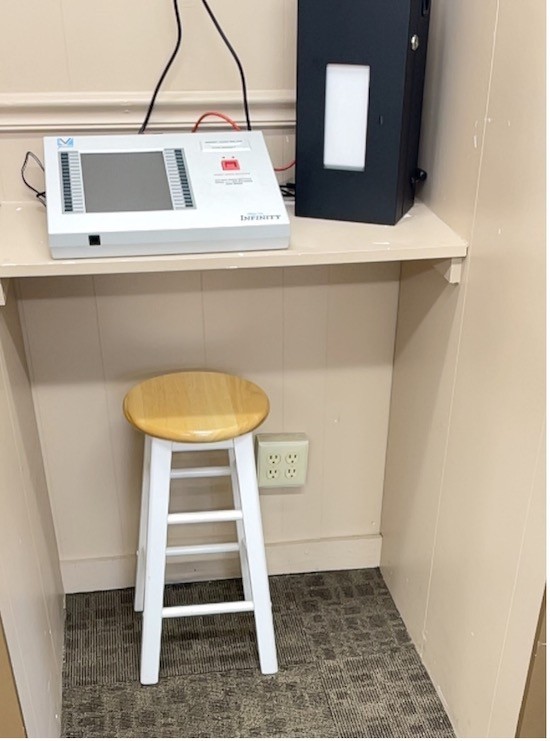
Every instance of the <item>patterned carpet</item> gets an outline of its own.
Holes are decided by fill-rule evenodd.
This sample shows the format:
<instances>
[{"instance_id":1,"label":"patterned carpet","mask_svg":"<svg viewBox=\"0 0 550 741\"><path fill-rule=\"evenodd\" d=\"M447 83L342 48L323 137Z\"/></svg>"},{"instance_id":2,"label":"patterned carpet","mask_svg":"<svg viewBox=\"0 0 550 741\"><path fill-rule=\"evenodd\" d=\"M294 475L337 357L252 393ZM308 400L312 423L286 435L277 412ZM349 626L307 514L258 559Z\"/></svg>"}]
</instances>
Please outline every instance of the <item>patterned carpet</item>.
<instances>
[{"instance_id":1,"label":"patterned carpet","mask_svg":"<svg viewBox=\"0 0 550 741\"><path fill-rule=\"evenodd\" d=\"M64 671L63 732L64 737L240 738L257 737L283 738L454 737L452 727L416 652L378 570L372 569L270 577L280 670L276 676L264 676L259 672L252 613L164 620L160 680L157 686L143 687L138 682L141 617L133 612L133 589L67 596L66 651ZM239 580L229 580L167 586L165 605L242 599Z\"/></svg>"}]
</instances>

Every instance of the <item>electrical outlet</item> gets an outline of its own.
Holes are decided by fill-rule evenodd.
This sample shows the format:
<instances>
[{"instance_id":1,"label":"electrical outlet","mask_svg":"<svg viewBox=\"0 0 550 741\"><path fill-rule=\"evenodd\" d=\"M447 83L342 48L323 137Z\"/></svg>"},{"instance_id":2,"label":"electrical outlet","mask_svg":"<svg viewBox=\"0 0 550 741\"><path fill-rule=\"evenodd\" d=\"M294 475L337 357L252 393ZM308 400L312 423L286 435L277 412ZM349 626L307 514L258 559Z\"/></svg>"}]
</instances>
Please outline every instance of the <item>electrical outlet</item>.
<instances>
[{"instance_id":1,"label":"electrical outlet","mask_svg":"<svg viewBox=\"0 0 550 741\"><path fill-rule=\"evenodd\" d=\"M299 487L304 485L306 480L309 441L304 433L263 433L256 436L256 452L258 483L260 488L280 487Z\"/></svg>"}]
</instances>

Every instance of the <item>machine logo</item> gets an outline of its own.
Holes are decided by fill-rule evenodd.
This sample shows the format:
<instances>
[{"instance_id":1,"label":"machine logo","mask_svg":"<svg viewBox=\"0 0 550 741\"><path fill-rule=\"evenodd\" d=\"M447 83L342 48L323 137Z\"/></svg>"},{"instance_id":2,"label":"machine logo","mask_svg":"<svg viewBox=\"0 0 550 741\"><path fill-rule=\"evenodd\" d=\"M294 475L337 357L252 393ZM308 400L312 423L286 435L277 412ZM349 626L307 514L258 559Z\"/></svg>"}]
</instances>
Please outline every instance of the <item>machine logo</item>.
<instances>
[{"instance_id":1,"label":"machine logo","mask_svg":"<svg viewBox=\"0 0 550 741\"><path fill-rule=\"evenodd\" d=\"M74 145L74 141L73 137L65 138L58 137L57 140L57 146L58 148L65 147L73 147Z\"/></svg>"},{"instance_id":2,"label":"machine logo","mask_svg":"<svg viewBox=\"0 0 550 741\"><path fill-rule=\"evenodd\" d=\"M281 218L281 214L241 214L240 218L242 222L243 221L275 221Z\"/></svg>"}]
</instances>

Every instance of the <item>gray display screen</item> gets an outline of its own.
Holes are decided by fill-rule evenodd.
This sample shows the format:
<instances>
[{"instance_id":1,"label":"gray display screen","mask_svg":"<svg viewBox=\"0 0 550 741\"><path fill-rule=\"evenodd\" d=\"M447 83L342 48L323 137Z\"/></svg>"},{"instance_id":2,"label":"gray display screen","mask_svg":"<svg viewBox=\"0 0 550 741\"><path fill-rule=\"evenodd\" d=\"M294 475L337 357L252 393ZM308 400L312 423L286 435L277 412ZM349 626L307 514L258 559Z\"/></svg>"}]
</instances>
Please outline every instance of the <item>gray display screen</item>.
<instances>
[{"instance_id":1,"label":"gray display screen","mask_svg":"<svg viewBox=\"0 0 550 741\"><path fill-rule=\"evenodd\" d=\"M86 208L87 213L174 210L167 178L163 153L156 151L145 152L99 153L81 154L81 168Z\"/></svg>"}]
</instances>

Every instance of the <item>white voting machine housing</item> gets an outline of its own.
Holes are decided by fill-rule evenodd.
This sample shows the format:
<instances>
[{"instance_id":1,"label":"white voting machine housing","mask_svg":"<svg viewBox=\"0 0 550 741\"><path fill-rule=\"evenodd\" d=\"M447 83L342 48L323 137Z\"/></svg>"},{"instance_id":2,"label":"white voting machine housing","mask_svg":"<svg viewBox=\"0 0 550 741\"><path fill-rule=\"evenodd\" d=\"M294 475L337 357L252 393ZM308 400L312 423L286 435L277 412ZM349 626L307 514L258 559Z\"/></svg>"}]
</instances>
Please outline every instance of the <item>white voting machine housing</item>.
<instances>
[{"instance_id":1,"label":"white voting machine housing","mask_svg":"<svg viewBox=\"0 0 550 741\"><path fill-rule=\"evenodd\" d=\"M50 137L44 139L48 233L53 258L76 258L276 249L288 248L290 229L288 216L262 134L250 131L182 134Z\"/></svg>"}]
</instances>

